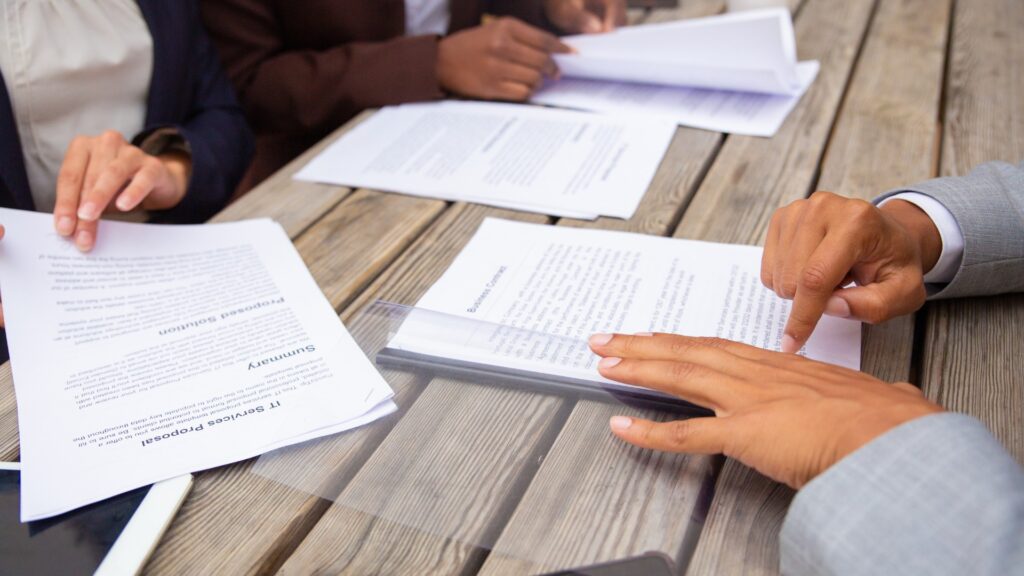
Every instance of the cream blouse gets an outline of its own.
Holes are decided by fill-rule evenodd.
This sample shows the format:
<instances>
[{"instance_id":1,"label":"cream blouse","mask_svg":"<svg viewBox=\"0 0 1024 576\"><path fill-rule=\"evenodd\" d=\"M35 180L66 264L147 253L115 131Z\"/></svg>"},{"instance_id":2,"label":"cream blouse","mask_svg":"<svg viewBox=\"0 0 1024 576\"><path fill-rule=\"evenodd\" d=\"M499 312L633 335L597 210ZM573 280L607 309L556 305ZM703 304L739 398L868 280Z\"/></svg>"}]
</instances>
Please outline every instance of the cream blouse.
<instances>
[{"instance_id":1,"label":"cream blouse","mask_svg":"<svg viewBox=\"0 0 1024 576\"><path fill-rule=\"evenodd\" d=\"M143 129L152 70L152 37L135 0L0 0L0 68L9 93L25 161L30 189L37 211L53 211L56 181L65 152L72 139L78 135L94 136L108 129L119 131L129 140Z\"/></svg>"}]
</instances>

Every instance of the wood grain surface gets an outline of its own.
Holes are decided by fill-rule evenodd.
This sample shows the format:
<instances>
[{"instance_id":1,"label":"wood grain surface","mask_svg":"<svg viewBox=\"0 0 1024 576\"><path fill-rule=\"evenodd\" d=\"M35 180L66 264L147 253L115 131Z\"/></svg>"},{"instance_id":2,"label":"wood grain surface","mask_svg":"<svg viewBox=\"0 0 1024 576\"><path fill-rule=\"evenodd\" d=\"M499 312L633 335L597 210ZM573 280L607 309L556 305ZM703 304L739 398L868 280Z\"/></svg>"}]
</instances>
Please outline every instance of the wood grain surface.
<instances>
[{"instance_id":1,"label":"wood grain surface","mask_svg":"<svg viewBox=\"0 0 1024 576\"><path fill-rule=\"evenodd\" d=\"M406 495L399 509L415 508L428 497L416 489L423 483L435 485L429 478L445 478L454 462L475 481L435 488L444 505L435 510L439 524L394 520L369 522L361 505L334 505L292 558L282 568L282 574L316 571L360 573L368 569L381 552L374 547L400 538L415 542L403 554L389 556L387 571L398 572L419 570L424 559L431 559L429 573L459 572L474 568L484 559L521 493L535 471L533 462L490 452L489 445L504 445L515 454L546 453L572 404L557 398L545 398L543 420L531 420L534 408L524 413L520 406L531 395L514 391L470 386L437 379L425 389L400 422L402 427L384 441L371 460L340 496L343 502L362 502L379 487L382 470L393 470L403 462L419 468L419 476L402 477L392 491ZM629 222L605 218L594 222L564 221L570 225L603 227L666 234L691 193L694 184L717 149L718 135L680 128L636 215ZM457 414L469 406L492 406L489 422L504 423L487 427ZM432 261L433 266L417 268L417 273L427 278L415 282L422 293L447 266ZM429 253L453 258L459 248L431 246ZM460 228L467 241L481 216L471 212L466 215L474 225ZM446 525L445 518L473 518L471 526ZM527 423L546 433L526 434L517 431ZM475 447L480 456L464 463L465 450ZM442 434L432 432L438 420L448 422ZM586 534L565 530L566 538L586 538ZM607 435L605 418L596 423L601 434ZM488 484L497 478L503 479L498 489ZM677 513L677 508L665 508L664 514ZM481 503L479 494L486 493L490 496ZM396 280L383 278L385 287ZM694 491L687 505L697 498ZM670 478L676 468L665 472Z\"/></svg>"},{"instance_id":2,"label":"wood grain surface","mask_svg":"<svg viewBox=\"0 0 1024 576\"><path fill-rule=\"evenodd\" d=\"M242 198L230 205L213 218L210 222L224 222L255 218L271 217L282 225L293 240L351 192L351 188L294 180L293 176L313 158L319 154L333 142L370 115L373 111L366 111L336 130L249 192Z\"/></svg>"},{"instance_id":3,"label":"wood grain surface","mask_svg":"<svg viewBox=\"0 0 1024 576\"><path fill-rule=\"evenodd\" d=\"M197 474L193 489L171 529L147 566L147 573L171 573L220 571L252 573L280 565L283 555L292 550L324 510L323 503L250 473L252 460ZM337 310L353 300L447 207L444 202L364 190L346 194L342 201L317 214L308 211L295 244L324 293ZM310 192L309 184L288 179L280 183L280 173L252 193L259 193L265 185L273 185L278 193L291 198L289 183L305 194ZM291 208L289 203L264 205L259 213L280 220ZM238 208L230 216L250 217L254 214L247 208ZM368 115L364 115L335 133L336 138ZM239 531L231 528L240 525L251 526L253 531ZM261 203L267 200L260 194L253 201ZM298 229L300 220L292 219ZM239 204L249 202L248 195Z\"/></svg>"},{"instance_id":4,"label":"wood grain surface","mask_svg":"<svg viewBox=\"0 0 1024 576\"><path fill-rule=\"evenodd\" d=\"M778 573L778 533L794 492L733 461L644 451L624 445L607 432L611 414L641 412L595 401L579 401L452 380L389 373L399 412L355 431L278 451L272 456L199 473L191 494L147 566L149 574L327 573L378 574L523 574L558 569L657 550L670 554L690 574ZM556 224L748 244L761 243L773 210L821 188L863 198L938 174L959 175L988 160L1024 161L1024 2L1010 0L792 0L799 58L820 60L820 74L774 138L731 136L680 127L643 201L633 219L559 220ZM268 216L281 222L327 297L356 338L372 347L386 338L386 320L364 312L377 298L412 305L436 280L487 216L550 224L550 217L292 180L293 173L370 112L338 130L213 219L217 222ZM864 330L863 369L886 380L918 380L930 398L983 419L1024 463L1024 295L929 303L916 325L909 317ZM0 367L0 460L18 458L17 421L9 363ZM722 13L726 0L681 0L678 9L630 10L630 23L657 22Z\"/></svg>"},{"instance_id":5,"label":"wood grain surface","mask_svg":"<svg viewBox=\"0 0 1024 576\"><path fill-rule=\"evenodd\" d=\"M512 422L531 415L517 411L527 395L511 390L477 387L438 378L429 383L386 370L401 411L400 430L374 425L310 445L308 462L315 462L325 483L360 472L336 496L344 503L331 506L288 561L281 568L281 573L302 574L320 571L362 573L379 558L381 541L406 540L408 545L398 547L388 555L388 573L426 570L431 573L456 573L479 556L476 543L487 534L492 515L501 504L500 498L483 502L449 497L452 493L462 495L484 488L485 484L438 485L436 497L445 501L454 515L475 519L453 541L447 531L456 525L440 520L441 524L418 527L396 522L372 522L373 508L368 519L355 516L352 504L365 501L364 494L374 494L383 468L416 464L422 475L433 474L442 481L451 464L450 457L460 461L473 478L516 478L530 462L521 458L504 459L508 455L485 449L491 436L471 432L487 428L457 412L468 405L495 406L491 414L504 412ZM350 327L358 336L366 323L371 332L375 321L357 313L377 299L413 305L446 269L486 216L542 223L549 220L543 216L457 203L352 305ZM504 443L510 454L529 454L546 435L522 432ZM545 416L530 423L539 430L550 426L562 401L548 397L537 407ZM406 505L419 493L416 475L395 477L392 487L406 494ZM479 448L480 458L466 462L451 453L468 447ZM414 437L418 458L411 458L405 448ZM368 456L374 468L363 474L359 466ZM435 431L437 419L445 420L447 427ZM362 459L353 461L351 454L359 453ZM434 560L432 564L422 565L426 557ZM505 469L491 457L512 468Z\"/></svg>"},{"instance_id":6,"label":"wood grain surface","mask_svg":"<svg viewBox=\"0 0 1024 576\"><path fill-rule=\"evenodd\" d=\"M799 60L819 60L821 67L819 75L773 138L730 135L688 208L674 236L724 242L761 244L771 216L776 208L808 195L815 182L827 140L873 8L873 0L806 0L794 22Z\"/></svg>"},{"instance_id":7,"label":"wood grain surface","mask_svg":"<svg viewBox=\"0 0 1024 576\"><path fill-rule=\"evenodd\" d=\"M936 163L939 111L950 1L916 0L880 0L825 155L817 187L868 200L902 183L911 183L933 177ZM778 535L794 492L729 458L723 468L705 528L690 566L690 574L778 574ZM904 317L879 326L866 327L862 345L862 369L888 381L908 381L911 376L914 335L914 318Z\"/></svg>"},{"instance_id":8,"label":"wood grain surface","mask_svg":"<svg viewBox=\"0 0 1024 576\"><path fill-rule=\"evenodd\" d=\"M0 461L17 461L19 456L18 425L16 402L11 375L10 363L8 362L0 366Z\"/></svg>"},{"instance_id":9,"label":"wood grain surface","mask_svg":"<svg viewBox=\"0 0 1024 576\"><path fill-rule=\"evenodd\" d=\"M1024 52L1024 3L1012 0L957 1L953 20L940 173L951 176L967 174L974 166L989 161L1000 160L1018 163L1024 160ZM1017 459L1024 464L1024 330L1024 297L1017 295L929 303L922 369L922 385L927 395L950 409L970 414L984 421Z\"/></svg>"}]
</instances>

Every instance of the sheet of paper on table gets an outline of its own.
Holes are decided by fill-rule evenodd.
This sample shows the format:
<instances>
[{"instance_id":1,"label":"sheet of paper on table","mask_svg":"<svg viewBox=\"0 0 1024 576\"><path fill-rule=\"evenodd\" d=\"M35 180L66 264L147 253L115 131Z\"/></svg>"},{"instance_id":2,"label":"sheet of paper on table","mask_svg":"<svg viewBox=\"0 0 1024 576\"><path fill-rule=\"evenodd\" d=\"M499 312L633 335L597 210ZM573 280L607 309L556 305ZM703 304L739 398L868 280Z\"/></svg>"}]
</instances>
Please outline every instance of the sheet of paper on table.
<instances>
[{"instance_id":1,"label":"sheet of paper on table","mask_svg":"<svg viewBox=\"0 0 1024 576\"><path fill-rule=\"evenodd\" d=\"M674 123L647 117L607 115L507 104L450 101L383 108L340 138L295 175L296 179L383 190L455 201L465 201L556 216L592 219L601 216L629 218L635 211L657 169L675 131Z\"/></svg>"},{"instance_id":2,"label":"sheet of paper on table","mask_svg":"<svg viewBox=\"0 0 1024 576\"><path fill-rule=\"evenodd\" d=\"M792 22L788 10L779 8L738 13L666 23L626 27L607 34L572 36L563 40L577 50L576 54L555 56L564 79L548 83L532 97L535 103L603 112L638 113L671 120L679 124L718 131L759 136L773 136L814 79L819 69L817 61L797 62Z\"/></svg>"},{"instance_id":3,"label":"sheet of paper on table","mask_svg":"<svg viewBox=\"0 0 1024 576\"><path fill-rule=\"evenodd\" d=\"M621 232L528 224L488 218L439 280L424 295L388 344L388 348L437 357L580 379L602 381L596 370L597 357L586 347L590 334L601 332L635 333L653 331L698 336L716 336L778 351L791 304L761 285L759 273L762 248L657 237ZM858 370L860 363L861 324L854 321L824 316L801 355ZM465 333L465 342L458 341L451 329L444 338L432 338L429 324L438 317L420 310L477 320Z\"/></svg>"},{"instance_id":4,"label":"sheet of paper on table","mask_svg":"<svg viewBox=\"0 0 1024 576\"><path fill-rule=\"evenodd\" d=\"M340 322L281 227L270 219L200 226L160 226L103 221L94 251L84 255L53 231L52 215L0 209L0 221L8 230L0 246L0 279L19 417L22 475L22 521L45 518L160 480L253 457L268 450L348 429L393 411L392 392Z\"/></svg>"}]
</instances>

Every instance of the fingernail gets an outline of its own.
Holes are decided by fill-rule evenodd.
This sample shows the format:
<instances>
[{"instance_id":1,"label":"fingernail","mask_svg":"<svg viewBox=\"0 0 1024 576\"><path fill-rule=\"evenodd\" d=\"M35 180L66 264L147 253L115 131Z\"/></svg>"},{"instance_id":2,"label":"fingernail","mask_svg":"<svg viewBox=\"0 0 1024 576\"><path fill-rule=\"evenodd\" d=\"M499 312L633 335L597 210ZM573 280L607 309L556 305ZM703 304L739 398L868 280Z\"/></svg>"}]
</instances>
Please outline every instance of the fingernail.
<instances>
[{"instance_id":1,"label":"fingernail","mask_svg":"<svg viewBox=\"0 0 1024 576\"><path fill-rule=\"evenodd\" d=\"M831 296L826 304L824 313L834 317L847 318L851 316L851 311L848 302L844 299L838 296Z\"/></svg>"},{"instance_id":2,"label":"fingernail","mask_svg":"<svg viewBox=\"0 0 1024 576\"><path fill-rule=\"evenodd\" d=\"M617 357L605 357L600 360L598 364L600 368L607 369L612 368L620 363L622 359Z\"/></svg>"},{"instance_id":3,"label":"fingernail","mask_svg":"<svg viewBox=\"0 0 1024 576\"><path fill-rule=\"evenodd\" d=\"M794 353L798 351L801 347L797 340L789 335L787 334L782 337L781 348L783 353Z\"/></svg>"},{"instance_id":4,"label":"fingernail","mask_svg":"<svg viewBox=\"0 0 1024 576\"><path fill-rule=\"evenodd\" d=\"M82 230L77 234L75 242L77 247L82 251L87 251L92 247L93 241L93 237L92 233L88 231Z\"/></svg>"},{"instance_id":5,"label":"fingernail","mask_svg":"<svg viewBox=\"0 0 1024 576\"><path fill-rule=\"evenodd\" d=\"M57 229L58 233L62 236L68 236L72 234L75 226L75 222L72 218L67 216L62 216L64 217L59 218L57 224Z\"/></svg>"},{"instance_id":6,"label":"fingernail","mask_svg":"<svg viewBox=\"0 0 1024 576\"><path fill-rule=\"evenodd\" d=\"M655 335L651 332L639 332L634 334L636 336L642 336L647 337Z\"/></svg>"},{"instance_id":7,"label":"fingernail","mask_svg":"<svg viewBox=\"0 0 1024 576\"><path fill-rule=\"evenodd\" d=\"M618 430L626 430L632 425L633 421L631 418L623 416L613 416L610 420L610 425L613 429Z\"/></svg>"},{"instance_id":8,"label":"fingernail","mask_svg":"<svg viewBox=\"0 0 1024 576\"><path fill-rule=\"evenodd\" d=\"M591 336L589 340L590 345L595 346L603 346L609 343L613 339L613 334L603 333L599 333Z\"/></svg>"},{"instance_id":9,"label":"fingernail","mask_svg":"<svg viewBox=\"0 0 1024 576\"><path fill-rule=\"evenodd\" d=\"M99 217L99 211L95 203L91 202L87 202L80 207L78 213L79 218L90 221L95 220Z\"/></svg>"},{"instance_id":10,"label":"fingernail","mask_svg":"<svg viewBox=\"0 0 1024 576\"><path fill-rule=\"evenodd\" d=\"M122 195L117 198L116 203L117 208L122 211L127 211L131 209L130 199L126 196Z\"/></svg>"}]
</instances>

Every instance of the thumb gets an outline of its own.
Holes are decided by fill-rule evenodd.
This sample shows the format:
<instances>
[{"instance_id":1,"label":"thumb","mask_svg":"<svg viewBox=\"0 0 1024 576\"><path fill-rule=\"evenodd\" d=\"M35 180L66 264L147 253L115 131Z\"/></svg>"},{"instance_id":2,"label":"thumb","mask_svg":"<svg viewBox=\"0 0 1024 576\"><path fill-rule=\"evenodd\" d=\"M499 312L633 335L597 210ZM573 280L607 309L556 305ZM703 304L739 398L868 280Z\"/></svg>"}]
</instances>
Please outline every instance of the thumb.
<instances>
[{"instance_id":1,"label":"thumb","mask_svg":"<svg viewBox=\"0 0 1024 576\"><path fill-rule=\"evenodd\" d=\"M609 423L614 434L625 441L640 447L664 451L700 454L716 454L724 452L727 432L725 421L718 417L703 417L667 422L656 422L648 420L623 416L613 416Z\"/></svg>"},{"instance_id":2,"label":"thumb","mask_svg":"<svg viewBox=\"0 0 1024 576\"><path fill-rule=\"evenodd\" d=\"M914 312L924 304L926 297L923 282L914 280L905 275L900 275L872 284L837 290L827 303L826 314L841 317L848 317L872 324L877 324L898 316Z\"/></svg>"},{"instance_id":3,"label":"thumb","mask_svg":"<svg viewBox=\"0 0 1024 576\"><path fill-rule=\"evenodd\" d=\"M573 33L579 33L592 34L602 32L604 28L601 20L593 13L581 7L575 7L565 16L566 24L564 27L565 31Z\"/></svg>"}]
</instances>

